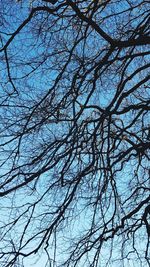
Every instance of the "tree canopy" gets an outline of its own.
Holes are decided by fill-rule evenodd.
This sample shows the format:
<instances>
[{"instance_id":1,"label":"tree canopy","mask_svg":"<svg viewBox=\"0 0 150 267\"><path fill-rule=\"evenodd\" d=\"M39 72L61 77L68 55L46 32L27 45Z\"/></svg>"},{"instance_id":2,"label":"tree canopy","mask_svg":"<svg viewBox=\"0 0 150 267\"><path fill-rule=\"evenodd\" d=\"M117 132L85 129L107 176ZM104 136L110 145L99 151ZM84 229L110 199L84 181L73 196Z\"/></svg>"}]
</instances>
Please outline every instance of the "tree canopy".
<instances>
[{"instance_id":1,"label":"tree canopy","mask_svg":"<svg viewBox=\"0 0 150 267\"><path fill-rule=\"evenodd\" d=\"M41 0L25 1L0 0L0 71L1 75L0 86L0 203L1 210L0 229L0 266L4 267L21 266L26 266L26 259L38 259L43 258L45 266L54 267L58 266L71 267L100 267L129 266L146 267L150 266L149 246L150 236L150 170L149 166L150 130L150 62L150 10L149 1L143 0Z\"/></svg>"}]
</instances>

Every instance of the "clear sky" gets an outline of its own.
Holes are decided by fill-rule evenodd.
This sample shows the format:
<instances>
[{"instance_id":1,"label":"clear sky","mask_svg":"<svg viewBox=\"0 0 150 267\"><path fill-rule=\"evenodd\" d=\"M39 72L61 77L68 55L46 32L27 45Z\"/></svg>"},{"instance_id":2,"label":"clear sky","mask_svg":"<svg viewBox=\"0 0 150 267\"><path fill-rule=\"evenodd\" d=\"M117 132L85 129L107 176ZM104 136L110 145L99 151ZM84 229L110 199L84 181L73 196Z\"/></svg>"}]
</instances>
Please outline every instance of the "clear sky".
<instances>
[{"instance_id":1,"label":"clear sky","mask_svg":"<svg viewBox=\"0 0 150 267\"><path fill-rule=\"evenodd\" d=\"M8 196L0 199L1 215L0 223L1 229L1 241L4 251L8 249L18 251L18 246L33 250L39 245L45 233L47 233L44 243L49 242L50 256L53 260L55 244L58 251L57 260L62 260L65 251L76 247L74 258L86 251L85 258L93 259L101 245L101 240L105 240L100 260L106 260L111 253L111 247L114 251L111 267L146 267L136 263L132 257L134 246L144 249L146 228L141 219L144 208L139 210L129 218L125 218L125 228L122 223L124 216L137 207L142 199L148 195L147 187L143 189L143 179L145 179L144 186L148 184L148 163L145 152L136 148L136 144L146 137L143 131L148 125L148 119L141 113L144 118L141 122L136 112L146 106L146 81L142 90L137 93L133 90L138 80L144 79L147 69L143 71L137 69L148 59L144 56L139 59L128 58L130 49L114 47L103 36L103 31L100 30L99 25L111 36L120 36L122 41L126 36L135 34L136 41L143 27L134 34L133 29L138 26L135 12L140 12L141 18L146 10L135 7L134 11L127 1L106 1L108 5L107 14L105 12L105 1L98 1L100 13L93 17L101 34L97 34L95 24L87 24L86 20L82 21L74 15L75 11L63 6L59 9L65 13L58 14L56 9L54 15L43 11L37 12L30 22L12 39L10 44L6 43L12 34L24 20L31 11L32 3L40 5L43 1L30 1L29 7L25 1L0 0L0 8L3 18L0 22L1 30L1 48L5 42L8 46L2 53L0 65L1 74L0 93L1 108L0 113L0 146L0 194L7 192ZM24 259L25 267L56 267L54 263L46 265L47 258L43 252L36 261L34 256ZM123 257L122 248L126 244L125 254L130 258L123 263L114 256ZM89 18L91 1L80 1L85 4L90 3L83 11ZM142 96L144 100L141 106L135 107L135 103L140 103ZM132 228L139 236L135 242ZM140 185L139 195L132 193ZM131 19L129 24L125 15L126 11ZM56 232L58 236L58 243L54 242ZM80 244L75 245L76 237L80 240ZM107 106L112 108L112 115L109 109L104 110ZM81 267L87 266L80 261ZM130 123L134 117L136 123ZM126 27L131 28L127 33ZM126 106L130 109L126 113ZM127 94L133 91L133 95ZM125 29L123 33L122 24ZM131 206L130 199L133 201Z\"/></svg>"}]
</instances>

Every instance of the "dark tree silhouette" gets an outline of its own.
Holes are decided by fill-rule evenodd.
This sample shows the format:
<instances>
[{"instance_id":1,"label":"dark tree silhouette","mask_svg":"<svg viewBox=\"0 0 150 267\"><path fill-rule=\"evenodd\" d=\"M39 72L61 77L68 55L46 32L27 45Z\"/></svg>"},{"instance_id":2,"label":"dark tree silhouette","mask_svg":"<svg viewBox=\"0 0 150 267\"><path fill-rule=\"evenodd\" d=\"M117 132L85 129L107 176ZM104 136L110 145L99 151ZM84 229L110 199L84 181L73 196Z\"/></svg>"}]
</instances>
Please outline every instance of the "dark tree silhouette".
<instances>
[{"instance_id":1,"label":"dark tree silhouette","mask_svg":"<svg viewBox=\"0 0 150 267\"><path fill-rule=\"evenodd\" d=\"M42 259L46 266L82 267L150 266L149 248L150 230L150 171L149 167L150 129L149 119L150 99L150 62L150 8L149 1L137 0L57 0L43 0L25 1L0 0L0 7L1 16L0 23L0 70L1 75L0 88L0 203L1 210L0 229L0 266L8 267L21 265L26 267L27 259Z\"/></svg>"}]
</instances>

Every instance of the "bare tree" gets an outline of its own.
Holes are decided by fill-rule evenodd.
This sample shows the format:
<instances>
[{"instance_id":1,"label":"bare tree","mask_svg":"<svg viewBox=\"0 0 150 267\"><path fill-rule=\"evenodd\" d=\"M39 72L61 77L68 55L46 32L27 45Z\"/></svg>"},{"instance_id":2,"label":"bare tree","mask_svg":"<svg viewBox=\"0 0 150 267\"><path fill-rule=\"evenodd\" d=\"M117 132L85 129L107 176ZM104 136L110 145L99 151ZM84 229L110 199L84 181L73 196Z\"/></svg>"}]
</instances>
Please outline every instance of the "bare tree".
<instances>
[{"instance_id":1,"label":"bare tree","mask_svg":"<svg viewBox=\"0 0 150 267\"><path fill-rule=\"evenodd\" d=\"M46 259L45 266L85 267L128 266L150 266L149 248L150 232L150 171L149 167L150 127L149 123L150 85L150 46L149 26L150 18L149 1L120 0L64 0L54 1L50 0L20 1L0 0L1 9L0 52L1 60L0 67L1 71L0 90L0 200L1 213L0 226L0 265L7 267L15 266L19 263L26 266L26 259L33 257Z\"/></svg>"}]
</instances>

